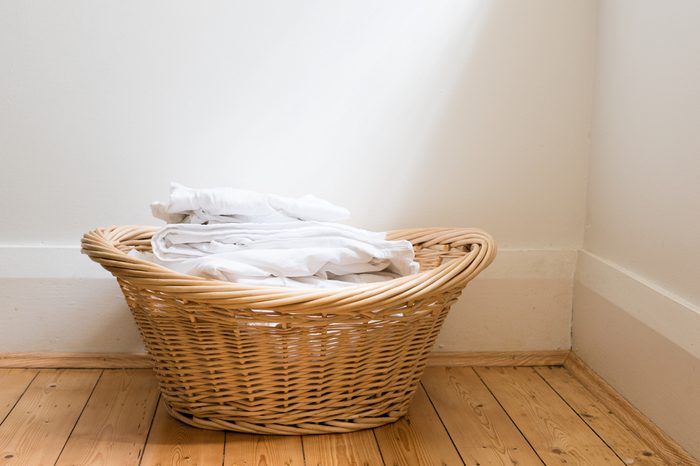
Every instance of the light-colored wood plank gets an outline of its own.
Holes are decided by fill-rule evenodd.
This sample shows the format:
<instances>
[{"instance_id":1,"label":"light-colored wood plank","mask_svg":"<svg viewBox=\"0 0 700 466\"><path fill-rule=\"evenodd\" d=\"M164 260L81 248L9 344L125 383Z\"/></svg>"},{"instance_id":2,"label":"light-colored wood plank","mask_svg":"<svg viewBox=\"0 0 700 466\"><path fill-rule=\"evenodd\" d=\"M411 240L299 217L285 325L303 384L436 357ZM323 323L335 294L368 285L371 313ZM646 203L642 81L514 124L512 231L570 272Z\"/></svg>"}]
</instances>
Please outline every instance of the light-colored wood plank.
<instances>
[{"instance_id":1,"label":"light-colored wood plank","mask_svg":"<svg viewBox=\"0 0 700 466\"><path fill-rule=\"evenodd\" d=\"M253 435L228 432L226 436L226 444L224 466L304 466L304 457L301 436L283 436Z\"/></svg>"},{"instance_id":2,"label":"light-colored wood plank","mask_svg":"<svg viewBox=\"0 0 700 466\"><path fill-rule=\"evenodd\" d=\"M0 353L0 368L76 368L129 369L152 368L152 359L146 353L98 353L24 352L22 353ZM569 352L565 351L530 351L528 352L433 352L428 356L427 365L432 366L542 366L563 364Z\"/></svg>"},{"instance_id":3,"label":"light-colored wood plank","mask_svg":"<svg viewBox=\"0 0 700 466\"><path fill-rule=\"evenodd\" d=\"M53 465L66 442L98 379L101 371L71 370L42 370L35 378L0 427L0 464Z\"/></svg>"},{"instance_id":4,"label":"light-colored wood plank","mask_svg":"<svg viewBox=\"0 0 700 466\"><path fill-rule=\"evenodd\" d=\"M615 454L578 416L536 372L533 368L523 367L519 368L477 368L476 371L538 454L546 464L607 465L620 465L624 464Z\"/></svg>"},{"instance_id":5,"label":"light-colored wood plank","mask_svg":"<svg viewBox=\"0 0 700 466\"><path fill-rule=\"evenodd\" d=\"M427 366L451 366L456 367L467 366L480 367L503 366L537 366L560 365L564 362L568 355L569 351L530 351L526 352L433 352L428 357Z\"/></svg>"},{"instance_id":6,"label":"light-colored wood plank","mask_svg":"<svg viewBox=\"0 0 700 466\"><path fill-rule=\"evenodd\" d=\"M95 387L100 371L72 371L0 369L0 415L7 414L5 422L0 425L0 464L51 464L65 445L58 464L131 464L137 436L148 430L147 409L136 400L136 410L128 409L139 396L153 396L157 387L143 376L142 383L123 381L118 371L106 371ZM583 419L622 458L640 465L700 465L578 359L573 353L565 363L571 372L561 368L476 369L548 464L621 464L620 459L600 456L607 446L598 439L591 444L591 430L582 429ZM303 441L309 465L382 464L380 450L386 465L423 464L455 464L454 447L444 435L445 431L424 392L420 388L406 420L371 431L301 438L292 436L272 437L229 433L226 439L226 465L303 465ZM542 464L536 456L522 457L523 451L534 454L521 435L472 368L427 368L424 384L467 464L513 464L513 460L522 465ZM142 464L221 464L224 452L224 433L195 429L171 419L162 405L156 414ZM504 454L492 461L480 454L496 448L502 444ZM75 450L86 454L71 460ZM437 462L431 462L435 453L442 453ZM113 377L122 380L122 384L108 382ZM129 452L117 458L114 451ZM471 458L466 451L479 452ZM143 371L127 371L136 374L147 374ZM143 426L136 420L147 419ZM647 450L658 455L644 455Z\"/></svg>"},{"instance_id":7,"label":"light-colored wood plank","mask_svg":"<svg viewBox=\"0 0 700 466\"><path fill-rule=\"evenodd\" d=\"M364 430L350 433L340 434L308 435L302 437L306 462L306 466L383 466L384 464L372 430Z\"/></svg>"},{"instance_id":8,"label":"light-colored wood plank","mask_svg":"<svg viewBox=\"0 0 700 466\"><path fill-rule=\"evenodd\" d=\"M469 465L536 465L541 463L536 454L501 407L471 368L429 367L423 377L423 385L465 463Z\"/></svg>"},{"instance_id":9,"label":"light-colored wood plank","mask_svg":"<svg viewBox=\"0 0 700 466\"><path fill-rule=\"evenodd\" d=\"M564 363L564 367L585 387L596 394L606 407L645 442L650 445L659 456L669 464L679 466L700 466L700 462L689 454L676 442L629 402L581 360L573 351Z\"/></svg>"},{"instance_id":10,"label":"light-colored wood plank","mask_svg":"<svg viewBox=\"0 0 700 466\"><path fill-rule=\"evenodd\" d=\"M151 370L120 370L106 370L96 386L57 463L62 466L75 465L137 465L140 459L159 396L157 382Z\"/></svg>"},{"instance_id":11,"label":"light-colored wood plank","mask_svg":"<svg viewBox=\"0 0 700 466\"><path fill-rule=\"evenodd\" d=\"M196 466L221 465L223 461L225 436L224 432L194 428L178 421L169 415L161 398L158 405L142 459L141 466L183 465Z\"/></svg>"},{"instance_id":12,"label":"light-colored wood plank","mask_svg":"<svg viewBox=\"0 0 700 466\"><path fill-rule=\"evenodd\" d=\"M152 368L152 361L146 353L80 353L50 352L28 352L16 353L0 353L0 368L60 368L93 369Z\"/></svg>"},{"instance_id":13,"label":"light-colored wood plank","mask_svg":"<svg viewBox=\"0 0 700 466\"><path fill-rule=\"evenodd\" d=\"M419 386L414 399L406 416L394 423L374 429L376 438L383 458L386 464L393 466L450 466L463 464L449 436L426 394L423 388Z\"/></svg>"},{"instance_id":14,"label":"light-colored wood plank","mask_svg":"<svg viewBox=\"0 0 700 466\"><path fill-rule=\"evenodd\" d=\"M39 371L24 369L0 369L0 425L20 398Z\"/></svg>"},{"instance_id":15,"label":"light-colored wood plank","mask_svg":"<svg viewBox=\"0 0 700 466\"><path fill-rule=\"evenodd\" d=\"M640 439L592 393L579 382L564 367L539 367L535 369L540 375L565 401L605 442L625 463L646 466L656 466L668 464L655 454L652 448Z\"/></svg>"}]
</instances>

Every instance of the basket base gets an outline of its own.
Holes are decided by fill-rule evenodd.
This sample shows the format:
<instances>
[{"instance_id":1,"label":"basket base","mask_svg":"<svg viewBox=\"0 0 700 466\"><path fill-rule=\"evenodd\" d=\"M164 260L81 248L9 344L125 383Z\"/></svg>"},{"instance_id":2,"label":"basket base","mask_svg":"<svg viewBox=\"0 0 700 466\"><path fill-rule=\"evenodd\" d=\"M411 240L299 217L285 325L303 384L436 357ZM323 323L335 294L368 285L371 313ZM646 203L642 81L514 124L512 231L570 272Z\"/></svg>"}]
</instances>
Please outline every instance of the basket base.
<instances>
[{"instance_id":1,"label":"basket base","mask_svg":"<svg viewBox=\"0 0 700 466\"><path fill-rule=\"evenodd\" d=\"M179 411L171 407L168 402L164 400L165 407L170 415L181 422L198 428L210 430L222 430L253 434L276 435L298 435L319 434L346 433L383 426L397 421L406 414L407 408L401 412L392 412L384 416L350 422L346 421L328 422L323 424L309 423L293 425L275 424L257 424L240 421L200 418Z\"/></svg>"}]
</instances>

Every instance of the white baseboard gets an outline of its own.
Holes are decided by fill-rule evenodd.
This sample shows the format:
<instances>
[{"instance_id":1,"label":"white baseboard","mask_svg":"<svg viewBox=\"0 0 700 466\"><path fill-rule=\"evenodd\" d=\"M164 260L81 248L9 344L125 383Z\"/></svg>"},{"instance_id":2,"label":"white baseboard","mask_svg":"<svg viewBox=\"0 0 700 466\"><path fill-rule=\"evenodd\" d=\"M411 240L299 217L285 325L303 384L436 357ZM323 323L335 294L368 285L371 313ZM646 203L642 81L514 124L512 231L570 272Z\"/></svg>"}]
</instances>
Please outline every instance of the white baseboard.
<instances>
[{"instance_id":1,"label":"white baseboard","mask_svg":"<svg viewBox=\"0 0 700 466\"><path fill-rule=\"evenodd\" d=\"M700 458L700 341L700 314L693 305L656 285L590 253L584 252L579 255L575 288L573 326L573 349L579 357L617 391L692 454Z\"/></svg>"},{"instance_id":2,"label":"white baseboard","mask_svg":"<svg viewBox=\"0 0 700 466\"><path fill-rule=\"evenodd\" d=\"M85 256L75 246L0 245L0 263L4 264L0 271L0 352L59 352L136 353L144 351L137 330L113 277ZM570 349L570 333L573 277L576 255L574 250L535 250L505 249L499 251L496 261L469 285L450 313L436 345L436 351L456 352L566 350Z\"/></svg>"},{"instance_id":3,"label":"white baseboard","mask_svg":"<svg viewBox=\"0 0 700 466\"><path fill-rule=\"evenodd\" d=\"M700 308L654 283L639 276L587 251L580 251L577 264L576 281L606 299L646 325L695 356L700 359Z\"/></svg>"}]
</instances>

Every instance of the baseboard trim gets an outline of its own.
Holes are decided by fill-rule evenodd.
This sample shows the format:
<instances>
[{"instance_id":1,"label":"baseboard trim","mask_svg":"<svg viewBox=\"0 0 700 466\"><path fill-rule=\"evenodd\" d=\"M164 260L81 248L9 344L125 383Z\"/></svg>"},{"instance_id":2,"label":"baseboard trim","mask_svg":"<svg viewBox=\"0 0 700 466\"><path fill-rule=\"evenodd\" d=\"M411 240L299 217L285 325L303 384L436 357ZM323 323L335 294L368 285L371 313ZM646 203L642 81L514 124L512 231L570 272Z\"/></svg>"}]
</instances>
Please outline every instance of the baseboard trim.
<instances>
[{"instance_id":1,"label":"baseboard trim","mask_svg":"<svg viewBox=\"0 0 700 466\"><path fill-rule=\"evenodd\" d=\"M24 353L0 353L0 368L56 368L89 369L119 369L148 368L152 367L151 358L146 353L72 353L26 352ZM427 363L430 366L535 366L562 365L569 351L529 351L527 352L435 352L429 355Z\"/></svg>"},{"instance_id":2,"label":"baseboard trim","mask_svg":"<svg viewBox=\"0 0 700 466\"><path fill-rule=\"evenodd\" d=\"M662 287L658 284L637 275L633 272L605 259L584 250L580 252L576 275L576 282L614 305L698 359L700 359L700 347L697 343L700 338L700 307Z\"/></svg>"},{"instance_id":3,"label":"baseboard trim","mask_svg":"<svg viewBox=\"0 0 700 466\"><path fill-rule=\"evenodd\" d=\"M433 352L428 356L427 366L479 366L483 367L506 366L549 366L562 365L568 356L569 351L520 351L516 352Z\"/></svg>"},{"instance_id":4,"label":"baseboard trim","mask_svg":"<svg viewBox=\"0 0 700 466\"><path fill-rule=\"evenodd\" d=\"M0 353L0 368L21 368L92 369L121 369L152 368L151 358L145 353L92 353L38 352L25 352L21 353Z\"/></svg>"},{"instance_id":5,"label":"baseboard trim","mask_svg":"<svg viewBox=\"0 0 700 466\"><path fill-rule=\"evenodd\" d=\"M615 415L644 441L655 448L657 454L666 462L673 465L692 466L700 466L700 462L694 458L677 443L623 397L601 377L596 373L578 356L574 352L570 352L563 365L572 375L588 389L597 395L610 411Z\"/></svg>"},{"instance_id":6,"label":"baseboard trim","mask_svg":"<svg viewBox=\"0 0 700 466\"><path fill-rule=\"evenodd\" d=\"M63 246L34 244L18 245L0 243L0 352L26 352L45 351L68 352L143 352L142 340L117 283L111 274L79 252L79 246ZM573 290L571 286L577 252L572 249L523 249L501 248L494 264L483 271L453 306L437 342L444 351L474 351L496 349L557 349L570 347L570 321ZM504 342L515 342L516 346L499 346Z\"/></svg>"}]
</instances>

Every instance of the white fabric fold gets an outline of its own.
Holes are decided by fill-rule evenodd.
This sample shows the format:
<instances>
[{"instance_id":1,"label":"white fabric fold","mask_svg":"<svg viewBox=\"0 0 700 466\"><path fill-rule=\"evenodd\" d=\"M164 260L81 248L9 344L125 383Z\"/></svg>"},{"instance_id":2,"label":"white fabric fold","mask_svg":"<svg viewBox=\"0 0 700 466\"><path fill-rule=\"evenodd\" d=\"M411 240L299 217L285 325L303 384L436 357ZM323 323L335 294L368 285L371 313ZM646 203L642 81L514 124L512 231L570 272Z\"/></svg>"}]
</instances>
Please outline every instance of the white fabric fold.
<instances>
[{"instance_id":1,"label":"white fabric fold","mask_svg":"<svg viewBox=\"0 0 700 466\"><path fill-rule=\"evenodd\" d=\"M171 182L170 197L168 203L156 202L151 204L152 215L169 223L207 224L218 223L269 223L286 222L298 220L307 221L336 222L349 219L349 210L311 195L306 195L296 199L272 194L266 194L226 187L221 188L195 189Z\"/></svg>"},{"instance_id":2,"label":"white fabric fold","mask_svg":"<svg viewBox=\"0 0 700 466\"><path fill-rule=\"evenodd\" d=\"M302 288L333 288L385 280L418 272L418 265L414 260L414 251L410 241L387 241L384 233L377 233L336 223L305 221L280 223L236 223L201 225L195 224L167 224L152 237L153 260L182 273L248 284Z\"/></svg>"}]
</instances>

